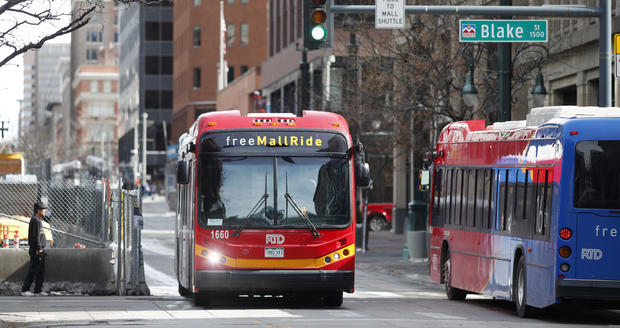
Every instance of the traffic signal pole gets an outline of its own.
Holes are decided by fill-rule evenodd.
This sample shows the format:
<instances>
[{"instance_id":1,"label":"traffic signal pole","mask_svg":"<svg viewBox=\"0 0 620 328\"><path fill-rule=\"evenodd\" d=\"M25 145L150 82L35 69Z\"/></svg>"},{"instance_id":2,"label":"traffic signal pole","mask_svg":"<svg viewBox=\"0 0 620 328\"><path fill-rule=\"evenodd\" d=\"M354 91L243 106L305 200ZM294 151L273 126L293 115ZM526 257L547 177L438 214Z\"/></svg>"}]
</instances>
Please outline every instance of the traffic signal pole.
<instances>
[{"instance_id":1,"label":"traffic signal pole","mask_svg":"<svg viewBox=\"0 0 620 328\"><path fill-rule=\"evenodd\" d=\"M611 107L611 89L612 75L611 64L612 60L611 33L611 0L600 0L600 7L590 7L563 5L525 6L433 6L415 5L405 6L405 14L451 15L466 16L472 15L487 16L516 16L559 17L584 18L589 17L599 18L600 31L599 42L599 107ZM375 5L334 5L329 7L330 15L335 13L358 14L375 14Z\"/></svg>"}]
</instances>

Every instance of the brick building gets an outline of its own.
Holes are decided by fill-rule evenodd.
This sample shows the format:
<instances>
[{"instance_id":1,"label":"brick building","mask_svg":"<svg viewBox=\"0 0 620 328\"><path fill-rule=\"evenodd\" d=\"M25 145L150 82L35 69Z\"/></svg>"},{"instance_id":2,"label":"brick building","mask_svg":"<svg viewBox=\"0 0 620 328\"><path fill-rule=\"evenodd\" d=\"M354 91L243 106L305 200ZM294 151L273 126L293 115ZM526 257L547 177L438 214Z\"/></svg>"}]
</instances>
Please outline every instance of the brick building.
<instances>
[{"instance_id":1,"label":"brick building","mask_svg":"<svg viewBox=\"0 0 620 328\"><path fill-rule=\"evenodd\" d=\"M191 1L174 1L174 38L173 95L172 140L176 140L195 120L200 114L216 110L216 100L218 84L218 74L220 43L220 0L195 0ZM267 35L268 31L267 14L267 0L223 0L226 28L226 43L227 81L231 82L254 67L259 66L267 56Z\"/></svg>"}]
</instances>

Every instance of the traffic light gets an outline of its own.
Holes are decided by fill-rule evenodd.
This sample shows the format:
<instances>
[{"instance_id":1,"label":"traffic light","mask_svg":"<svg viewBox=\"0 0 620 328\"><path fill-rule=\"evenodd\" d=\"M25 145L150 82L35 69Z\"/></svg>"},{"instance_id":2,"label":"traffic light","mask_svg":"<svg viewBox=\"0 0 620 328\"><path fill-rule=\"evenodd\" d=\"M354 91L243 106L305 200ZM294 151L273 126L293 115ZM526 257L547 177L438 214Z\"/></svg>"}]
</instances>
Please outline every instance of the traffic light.
<instances>
[{"instance_id":1,"label":"traffic light","mask_svg":"<svg viewBox=\"0 0 620 328\"><path fill-rule=\"evenodd\" d=\"M332 28L331 24L332 18L329 12L329 0L304 0L304 47L309 50L326 49L330 49L332 41Z\"/></svg>"}]
</instances>

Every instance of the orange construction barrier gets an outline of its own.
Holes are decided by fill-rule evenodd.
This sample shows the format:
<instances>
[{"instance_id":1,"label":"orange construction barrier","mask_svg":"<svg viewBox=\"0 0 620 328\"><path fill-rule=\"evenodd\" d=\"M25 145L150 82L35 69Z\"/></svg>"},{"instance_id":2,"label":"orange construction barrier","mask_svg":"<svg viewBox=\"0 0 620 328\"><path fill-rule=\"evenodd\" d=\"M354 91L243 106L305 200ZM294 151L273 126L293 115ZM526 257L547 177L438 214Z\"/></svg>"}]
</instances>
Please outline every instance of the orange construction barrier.
<instances>
[{"instance_id":1,"label":"orange construction barrier","mask_svg":"<svg viewBox=\"0 0 620 328\"><path fill-rule=\"evenodd\" d=\"M9 228L4 226L2 228L3 239L2 240L2 246L3 248L7 248L9 247L8 236L9 232Z\"/></svg>"},{"instance_id":2,"label":"orange construction barrier","mask_svg":"<svg viewBox=\"0 0 620 328\"><path fill-rule=\"evenodd\" d=\"M15 230L14 238L13 243L13 247L17 249L18 247L19 249L19 234L18 230Z\"/></svg>"}]
</instances>

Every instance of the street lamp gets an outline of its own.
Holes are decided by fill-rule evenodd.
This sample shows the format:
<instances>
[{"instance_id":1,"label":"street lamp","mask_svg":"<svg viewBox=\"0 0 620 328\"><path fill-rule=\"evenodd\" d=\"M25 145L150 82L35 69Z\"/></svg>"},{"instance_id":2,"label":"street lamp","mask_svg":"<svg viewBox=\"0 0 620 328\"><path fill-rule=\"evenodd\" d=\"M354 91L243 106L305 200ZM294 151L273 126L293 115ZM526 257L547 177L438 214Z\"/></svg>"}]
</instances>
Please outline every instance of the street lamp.
<instances>
[{"instance_id":1,"label":"street lamp","mask_svg":"<svg viewBox=\"0 0 620 328\"><path fill-rule=\"evenodd\" d=\"M474 70L471 66L466 76L465 84L462 90L462 95L465 105L469 107L477 107L479 103L479 100L476 88L474 82L474 76L473 78Z\"/></svg>"},{"instance_id":2,"label":"street lamp","mask_svg":"<svg viewBox=\"0 0 620 328\"><path fill-rule=\"evenodd\" d=\"M538 74L537 75L535 84L530 93L532 94L534 105L533 107L540 107L544 105L545 100L547 93L546 89L544 85L544 81L542 73L539 68Z\"/></svg>"}]
</instances>

